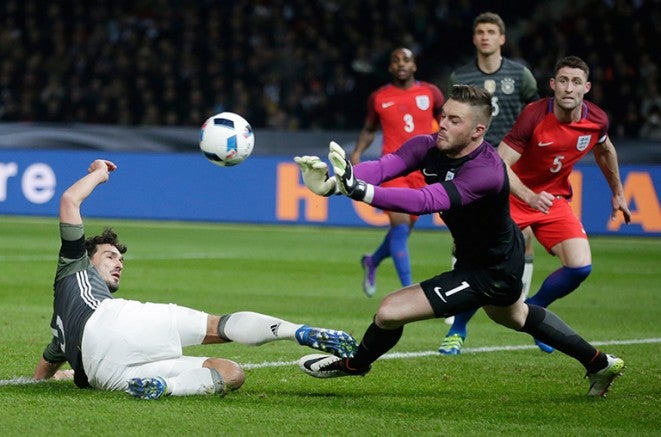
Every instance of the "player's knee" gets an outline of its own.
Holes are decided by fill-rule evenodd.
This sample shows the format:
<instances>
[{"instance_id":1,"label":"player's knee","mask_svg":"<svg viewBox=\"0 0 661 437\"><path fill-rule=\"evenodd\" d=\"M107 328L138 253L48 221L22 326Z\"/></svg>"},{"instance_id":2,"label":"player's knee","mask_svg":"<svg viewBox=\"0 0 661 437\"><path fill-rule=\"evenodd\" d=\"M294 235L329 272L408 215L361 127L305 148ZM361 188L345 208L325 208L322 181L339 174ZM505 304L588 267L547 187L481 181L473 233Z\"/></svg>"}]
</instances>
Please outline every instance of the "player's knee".
<instances>
[{"instance_id":1,"label":"player's knee","mask_svg":"<svg viewBox=\"0 0 661 437\"><path fill-rule=\"evenodd\" d=\"M386 296L382 301L378 309L374 319L377 326L386 329L394 329L403 325L402 320L401 305L397 305L390 296Z\"/></svg>"},{"instance_id":2,"label":"player's knee","mask_svg":"<svg viewBox=\"0 0 661 437\"><path fill-rule=\"evenodd\" d=\"M245 381L245 374L242 368L236 363L230 360L219 358L209 358L204 362L204 367L212 368L218 371L222 377L225 385L225 391L234 391L241 387Z\"/></svg>"},{"instance_id":3,"label":"player's knee","mask_svg":"<svg viewBox=\"0 0 661 437\"><path fill-rule=\"evenodd\" d=\"M580 284L582 282L590 275L592 268L591 264L586 266L578 267L563 267L566 273L576 284Z\"/></svg>"},{"instance_id":4,"label":"player's knee","mask_svg":"<svg viewBox=\"0 0 661 437\"><path fill-rule=\"evenodd\" d=\"M519 331L524 325L527 314L527 308L523 302L524 301L519 301L514 304L507 307L485 306L484 309L488 316L495 322L505 327Z\"/></svg>"}]
</instances>

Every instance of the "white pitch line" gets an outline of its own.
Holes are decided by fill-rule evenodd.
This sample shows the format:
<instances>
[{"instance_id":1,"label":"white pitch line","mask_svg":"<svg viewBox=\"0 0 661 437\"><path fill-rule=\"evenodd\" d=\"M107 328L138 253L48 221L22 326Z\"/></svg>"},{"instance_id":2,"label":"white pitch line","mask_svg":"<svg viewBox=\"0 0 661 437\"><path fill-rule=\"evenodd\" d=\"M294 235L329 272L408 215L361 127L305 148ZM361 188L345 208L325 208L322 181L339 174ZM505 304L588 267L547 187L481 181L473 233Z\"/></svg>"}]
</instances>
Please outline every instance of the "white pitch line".
<instances>
[{"instance_id":1,"label":"white pitch line","mask_svg":"<svg viewBox=\"0 0 661 437\"><path fill-rule=\"evenodd\" d=\"M536 345L510 345L508 346L494 346L474 348L463 348L461 354L469 354L522 350L537 349ZM621 345L644 344L650 344L661 343L661 338L649 338L645 339L598 341L590 343L595 346ZM404 359L439 355L437 351L421 351L419 352L395 352L384 355L379 359ZM240 365L247 370L261 368L294 366L299 363L296 361L269 361L271 362L253 363L245 363ZM15 377L10 379L0 380L0 387L7 386L14 386L40 383L45 381L37 381L31 378L25 377Z\"/></svg>"},{"instance_id":2,"label":"white pitch line","mask_svg":"<svg viewBox=\"0 0 661 437\"><path fill-rule=\"evenodd\" d=\"M25 385L30 384L36 384L45 381L38 381L32 378L24 377L15 377L10 379L0 380L0 387L5 386Z\"/></svg>"},{"instance_id":3,"label":"white pitch line","mask_svg":"<svg viewBox=\"0 0 661 437\"><path fill-rule=\"evenodd\" d=\"M536 345L511 345L507 346L493 346L474 348L462 348L461 354L470 354L494 352L511 351L537 349ZM597 346L620 345L643 344L661 343L661 338L649 338L647 339L617 340L607 341L599 341L591 342L592 345ZM402 359L441 355L436 351L421 351L419 352L393 352L383 355L380 359ZM292 365L297 365L298 361L278 361L274 362L252 363L241 364L242 368L249 369L272 367L280 367Z\"/></svg>"}]
</instances>

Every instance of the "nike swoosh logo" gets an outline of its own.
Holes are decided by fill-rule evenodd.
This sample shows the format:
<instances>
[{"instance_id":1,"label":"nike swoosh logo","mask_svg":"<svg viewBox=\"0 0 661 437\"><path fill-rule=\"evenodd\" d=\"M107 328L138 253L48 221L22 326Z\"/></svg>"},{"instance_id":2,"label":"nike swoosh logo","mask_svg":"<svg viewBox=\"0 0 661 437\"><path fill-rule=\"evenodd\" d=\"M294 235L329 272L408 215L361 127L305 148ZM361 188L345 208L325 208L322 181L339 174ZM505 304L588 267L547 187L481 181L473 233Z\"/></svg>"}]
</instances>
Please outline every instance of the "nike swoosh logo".
<instances>
[{"instance_id":1,"label":"nike swoosh logo","mask_svg":"<svg viewBox=\"0 0 661 437\"><path fill-rule=\"evenodd\" d=\"M438 174L434 173L428 173L425 167L424 169L423 167L422 171L423 175L430 177L438 176Z\"/></svg>"},{"instance_id":2,"label":"nike swoosh logo","mask_svg":"<svg viewBox=\"0 0 661 437\"><path fill-rule=\"evenodd\" d=\"M541 147L549 146L549 145L553 144L553 141L549 142L540 142L542 141L538 142L538 146Z\"/></svg>"},{"instance_id":3,"label":"nike swoosh logo","mask_svg":"<svg viewBox=\"0 0 661 437\"><path fill-rule=\"evenodd\" d=\"M442 288L440 287L434 287L433 291L437 294L439 298L440 298L445 302L447 303L447 301L443 295L442 292Z\"/></svg>"},{"instance_id":4,"label":"nike swoosh logo","mask_svg":"<svg viewBox=\"0 0 661 437\"><path fill-rule=\"evenodd\" d=\"M354 178L353 171L351 171L350 178L349 176L346 180L346 184L344 184L348 187L352 187L354 184Z\"/></svg>"},{"instance_id":5,"label":"nike swoosh logo","mask_svg":"<svg viewBox=\"0 0 661 437\"><path fill-rule=\"evenodd\" d=\"M396 103L394 102L386 102L382 103L382 108L384 108L384 109L394 105Z\"/></svg>"}]
</instances>

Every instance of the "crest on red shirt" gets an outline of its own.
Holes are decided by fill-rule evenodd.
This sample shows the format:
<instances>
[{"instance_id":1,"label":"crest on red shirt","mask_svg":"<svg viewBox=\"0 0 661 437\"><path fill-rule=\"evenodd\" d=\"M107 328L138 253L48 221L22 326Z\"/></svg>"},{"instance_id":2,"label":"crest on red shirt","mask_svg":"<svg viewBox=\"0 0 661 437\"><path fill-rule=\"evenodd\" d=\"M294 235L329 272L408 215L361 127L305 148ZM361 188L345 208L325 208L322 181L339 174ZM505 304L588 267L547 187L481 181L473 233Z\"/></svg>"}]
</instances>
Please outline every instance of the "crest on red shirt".
<instances>
[{"instance_id":1,"label":"crest on red shirt","mask_svg":"<svg viewBox=\"0 0 661 437\"><path fill-rule=\"evenodd\" d=\"M428 95L420 95L415 97L415 99L417 107L421 110L426 110L430 108L430 100Z\"/></svg>"},{"instance_id":2,"label":"crest on red shirt","mask_svg":"<svg viewBox=\"0 0 661 437\"><path fill-rule=\"evenodd\" d=\"M583 135L578 137L577 143L576 147L578 151L583 151L589 146L591 139L591 135Z\"/></svg>"}]
</instances>

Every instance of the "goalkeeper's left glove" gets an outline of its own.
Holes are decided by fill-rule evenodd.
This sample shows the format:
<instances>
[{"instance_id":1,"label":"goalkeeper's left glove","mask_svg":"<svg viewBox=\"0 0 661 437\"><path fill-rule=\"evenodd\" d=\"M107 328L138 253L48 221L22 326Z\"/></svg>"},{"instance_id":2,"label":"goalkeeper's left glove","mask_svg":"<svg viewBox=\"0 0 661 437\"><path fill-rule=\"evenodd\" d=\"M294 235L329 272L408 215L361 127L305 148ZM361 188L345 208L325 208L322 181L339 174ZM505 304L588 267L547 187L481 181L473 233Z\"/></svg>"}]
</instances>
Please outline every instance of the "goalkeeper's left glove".
<instances>
[{"instance_id":1,"label":"goalkeeper's left glove","mask_svg":"<svg viewBox=\"0 0 661 437\"><path fill-rule=\"evenodd\" d=\"M329 145L329 159L333 166L335 174L340 191L349 197L355 200L371 203L374 193L374 186L361 180L355 178L351 162L346 157L344 149L332 140Z\"/></svg>"},{"instance_id":2,"label":"goalkeeper's left glove","mask_svg":"<svg viewBox=\"0 0 661 437\"><path fill-rule=\"evenodd\" d=\"M327 197L337 193L337 187L335 178L329 178L328 167L326 163L316 156L297 156L293 159L299 167L301 171L304 183L310 190L316 194Z\"/></svg>"}]
</instances>

